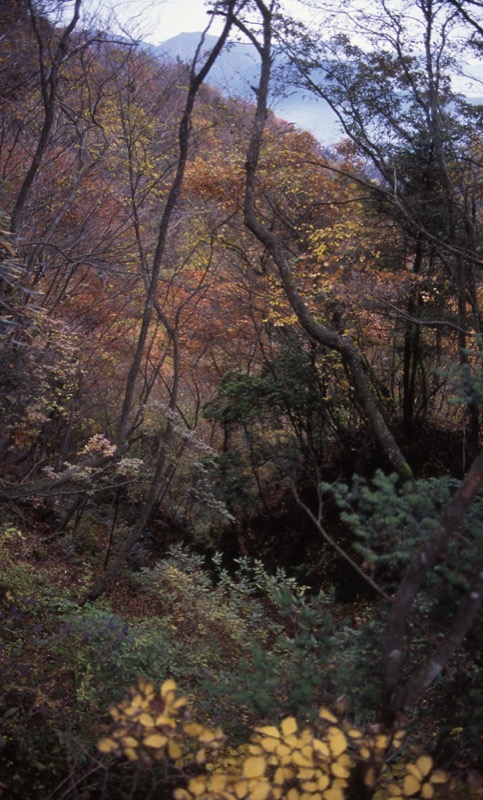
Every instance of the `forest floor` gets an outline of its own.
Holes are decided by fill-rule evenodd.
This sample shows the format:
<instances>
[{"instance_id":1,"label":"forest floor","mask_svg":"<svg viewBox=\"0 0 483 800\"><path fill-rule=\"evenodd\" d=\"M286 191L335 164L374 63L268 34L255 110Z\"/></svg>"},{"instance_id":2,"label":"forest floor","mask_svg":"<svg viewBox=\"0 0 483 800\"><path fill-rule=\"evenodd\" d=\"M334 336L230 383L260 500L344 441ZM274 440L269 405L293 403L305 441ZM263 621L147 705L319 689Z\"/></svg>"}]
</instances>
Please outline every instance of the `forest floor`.
<instances>
[{"instance_id":1,"label":"forest floor","mask_svg":"<svg viewBox=\"0 0 483 800\"><path fill-rule=\"evenodd\" d=\"M225 730L235 743L245 740L252 727L300 709L303 718L309 705L329 703L336 673L344 669L337 639L351 641L373 615L373 603L366 601L328 607L322 631L327 640L319 642L314 620L324 614L323 608L304 603L293 582L278 583L278 601L269 578L261 573L254 579L267 587L257 596L246 578L228 579L224 590L212 584L212 576L201 569L202 559L179 548L158 575L152 564L147 570L125 570L99 602L80 608L77 601L102 574L110 536L109 525L90 520L80 525L75 535L58 535L49 524L32 517L4 521L0 546L0 659L2 739L0 749L0 796L28 800L85 800L97 798L162 797L159 782L153 794L136 789L132 769L110 766L110 773L96 751L96 743L110 703L119 700L141 673L160 683L172 676L193 702L197 713ZM439 757L453 774L452 793L440 796L462 799L483 797L483 772L477 756L478 746L468 747L466 729L456 724L448 731L424 708L417 721L422 730L412 738L404 759L420 752L439 737ZM329 641L333 640L334 655L327 655ZM110 784L123 775L119 790ZM108 788L101 791L97 782L102 778ZM298 671L299 682L289 680ZM424 703L437 702L437 695ZM483 734L472 729L472 737Z\"/></svg>"}]
</instances>

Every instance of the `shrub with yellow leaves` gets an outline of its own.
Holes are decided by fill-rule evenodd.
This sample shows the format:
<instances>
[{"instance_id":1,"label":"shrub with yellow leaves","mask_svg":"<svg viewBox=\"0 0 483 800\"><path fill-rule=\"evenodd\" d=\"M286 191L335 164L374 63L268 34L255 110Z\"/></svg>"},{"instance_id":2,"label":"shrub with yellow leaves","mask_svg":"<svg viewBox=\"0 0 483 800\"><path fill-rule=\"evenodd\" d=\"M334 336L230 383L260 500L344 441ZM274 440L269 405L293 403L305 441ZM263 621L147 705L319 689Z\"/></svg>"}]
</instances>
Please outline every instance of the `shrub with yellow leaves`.
<instances>
[{"instance_id":1,"label":"shrub with yellow leaves","mask_svg":"<svg viewBox=\"0 0 483 800\"><path fill-rule=\"evenodd\" d=\"M446 774L433 770L432 758L421 755L414 764L407 764L401 781L395 781L389 769L382 773L388 754L401 744L404 734L401 730L389 735L377 733L365 735L357 728L326 709L321 709L316 724L300 728L294 716L284 718L279 727L271 725L256 728L249 742L236 750L237 758L227 757L227 751L222 750L225 738L220 728L213 730L191 720L186 698L177 696L175 681L166 680L158 693L151 682L140 679L136 688L120 703L109 708L113 723L108 736L100 740L98 745L100 752L122 755L145 766L161 760L174 762L187 785L174 789L174 800L320 800L354 800L360 796L371 797L378 791L377 796L386 800L405 798L428 800L436 796L436 787L447 782Z\"/></svg>"},{"instance_id":2,"label":"shrub with yellow leaves","mask_svg":"<svg viewBox=\"0 0 483 800\"><path fill-rule=\"evenodd\" d=\"M123 755L129 760L149 767L153 761L169 760L176 763L181 760L185 752L183 746L191 739L200 746L193 755L194 760L201 764L205 762L207 749L215 749L221 747L225 737L220 728L213 730L191 721L187 699L176 694L176 683L172 679L164 681L158 693L152 682L139 678L137 687L131 688L128 694L121 702L110 707L109 711L114 723L104 731L110 734L99 741L98 748L101 753Z\"/></svg>"}]
</instances>

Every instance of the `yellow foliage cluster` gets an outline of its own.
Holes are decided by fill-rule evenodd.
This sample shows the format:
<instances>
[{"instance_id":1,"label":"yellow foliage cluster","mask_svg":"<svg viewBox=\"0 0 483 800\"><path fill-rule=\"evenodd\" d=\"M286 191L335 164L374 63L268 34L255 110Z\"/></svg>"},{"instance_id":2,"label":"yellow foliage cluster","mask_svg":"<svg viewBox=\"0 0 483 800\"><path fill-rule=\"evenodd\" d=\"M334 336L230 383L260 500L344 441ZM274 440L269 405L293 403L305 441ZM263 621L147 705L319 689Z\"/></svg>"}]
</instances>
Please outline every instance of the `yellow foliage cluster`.
<instances>
[{"instance_id":1,"label":"yellow foliage cluster","mask_svg":"<svg viewBox=\"0 0 483 800\"><path fill-rule=\"evenodd\" d=\"M323 707L315 724L300 729L295 717L286 717L278 727L273 725L256 728L249 742L238 750L239 759L228 758L222 748L225 738L220 728L212 730L196 722L191 721L186 698L176 696L176 683L172 680L165 681L158 693L152 683L141 679L138 684L121 703L111 707L110 712L113 722L109 736L100 740L98 747L101 752L122 755L145 766L163 759L169 760L182 770L190 763L199 774L185 774L186 786L174 789L174 800L333 800L348 800L351 796L353 777L358 770L358 779L369 790L378 790L377 795L382 800L399 800L403 798L426 800L436 797L436 787L447 782L445 773L433 770L433 760L428 756L420 756L415 763L406 764L404 774L397 781L385 764L389 752L401 744L404 733L364 735L360 730ZM214 763L207 763L209 751Z\"/></svg>"},{"instance_id":2,"label":"yellow foliage cluster","mask_svg":"<svg viewBox=\"0 0 483 800\"><path fill-rule=\"evenodd\" d=\"M447 784L447 777L445 773L441 771L433 771L433 763L431 757L422 755L414 764L406 764L406 773L403 779L402 786L392 782L387 784L387 800L396 800L399 798L406 798L419 797L423 800L430 799L435 797L435 787L439 784Z\"/></svg>"},{"instance_id":3,"label":"yellow foliage cluster","mask_svg":"<svg viewBox=\"0 0 483 800\"><path fill-rule=\"evenodd\" d=\"M148 766L154 761L169 760L176 763L180 761L185 753L186 742L190 740L199 747L191 756L195 762L201 764L205 762L207 750L220 748L226 739L220 728L213 730L190 720L187 698L176 695L176 683L172 680L164 681L158 693L152 682L139 678L137 687L131 689L128 694L121 702L110 707L109 712L114 724L106 731L110 734L98 742L99 752L121 755L132 761Z\"/></svg>"}]
</instances>

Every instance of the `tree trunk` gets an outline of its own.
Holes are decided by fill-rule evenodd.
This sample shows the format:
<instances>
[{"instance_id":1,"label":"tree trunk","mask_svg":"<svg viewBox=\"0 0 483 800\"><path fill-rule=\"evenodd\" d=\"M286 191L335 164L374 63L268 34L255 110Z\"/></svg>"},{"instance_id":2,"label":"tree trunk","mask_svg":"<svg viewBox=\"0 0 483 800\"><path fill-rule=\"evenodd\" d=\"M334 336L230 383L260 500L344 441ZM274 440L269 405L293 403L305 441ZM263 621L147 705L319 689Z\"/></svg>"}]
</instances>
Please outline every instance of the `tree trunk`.
<instances>
[{"instance_id":1,"label":"tree trunk","mask_svg":"<svg viewBox=\"0 0 483 800\"><path fill-rule=\"evenodd\" d=\"M263 19L263 44L261 45L251 36L244 25L237 21L238 26L249 36L257 48L261 59L260 78L256 93L257 99L256 111L253 123L246 164L246 185L244 209L245 222L248 228L267 249L279 271L286 296L301 326L318 343L341 354L348 367L358 402L389 464L404 479L412 478L412 472L397 443L389 429L379 409L360 355L349 338L334 331L317 321L309 311L294 283L285 247L278 237L262 223L257 215L255 203L258 167L267 111L267 104L271 75L272 53L271 43L272 31L272 11L267 5L257 0L257 4Z\"/></svg>"}]
</instances>

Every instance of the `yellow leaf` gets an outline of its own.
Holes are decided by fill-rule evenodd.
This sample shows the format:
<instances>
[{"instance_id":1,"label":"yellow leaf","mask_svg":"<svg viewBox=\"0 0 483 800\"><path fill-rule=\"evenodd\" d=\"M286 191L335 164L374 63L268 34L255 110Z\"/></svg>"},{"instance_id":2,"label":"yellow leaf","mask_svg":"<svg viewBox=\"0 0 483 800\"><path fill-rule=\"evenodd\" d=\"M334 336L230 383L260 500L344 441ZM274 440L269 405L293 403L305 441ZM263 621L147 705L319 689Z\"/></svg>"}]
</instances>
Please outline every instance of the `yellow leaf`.
<instances>
[{"instance_id":1,"label":"yellow leaf","mask_svg":"<svg viewBox=\"0 0 483 800\"><path fill-rule=\"evenodd\" d=\"M317 781L318 785L318 789L323 792L328 787L330 783L330 779L328 775L324 774L319 774Z\"/></svg>"},{"instance_id":2,"label":"yellow leaf","mask_svg":"<svg viewBox=\"0 0 483 800\"><path fill-rule=\"evenodd\" d=\"M278 746L279 740L274 738L268 738L268 737L261 740L261 747L265 752L270 753L274 752Z\"/></svg>"},{"instance_id":3,"label":"yellow leaf","mask_svg":"<svg viewBox=\"0 0 483 800\"><path fill-rule=\"evenodd\" d=\"M247 793L247 781L239 780L234 785L234 789L236 797L240 799L245 797Z\"/></svg>"},{"instance_id":4,"label":"yellow leaf","mask_svg":"<svg viewBox=\"0 0 483 800\"><path fill-rule=\"evenodd\" d=\"M418 767L414 764L410 763L406 765L406 772L412 775L421 783L423 779L423 776L421 772Z\"/></svg>"},{"instance_id":5,"label":"yellow leaf","mask_svg":"<svg viewBox=\"0 0 483 800\"><path fill-rule=\"evenodd\" d=\"M300 749L303 747L304 742L302 738L293 734L285 737L284 742L289 746L293 748Z\"/></svg>"},{"instance_id":6,"label":"yellow leaf","mask_svg":"<svg viewBox=\"0 0 483 800\"><path fill-rule=\"evenodd\" d=\"M422 755L424 756L419 757L416 762L416 766L419 770L422 776L425 777L429 774L433 766L433 761L431 757Z\"/></svg>"},{"instance_id":7,"label":"yellow leaf","mask_svg":"<svg viewBox=\"0 0 483 800\"><path fill-rule=\"evenodd\" d=\"M113 739L105 738L98 741L98 750L103 753L108 753L112 752L117 749L118 745Z\"/></svg>"},{"instance_id":8,"label":"yellow leaf","mask_svg":"<svg viewBox=\"0 0 483 800\"><path fill-rule=\"evenodd\" d=\"M398 748L401 744L404 739L406 734L404 730L400 730L395 733L395 734L392 741L393 747Z\"/></svg>"},{"instance_id":9,"label":"yellow leaf","mask_svg":"<svg viewBox=\"0 0 483 800\"><path fill-rule=\"evenodd\" d=\"M291 749L287 746L283 744L279 744L276 749L276 753L279 757L279 758L283 759L291 755Z\"/></svg>"},{"instance_id":10,"label":"yellow leaf","mask_svg":"<svg viewBox=\"0 0 483 800\"><path fill-rule=\"evenodd\" d=\"M313 779L315 774L315 770L314 768L304 767L300 767L297 776L299 780L311 780Z\"/></svg>"},{"instance_id":11,"label":"yellow leaf","mask_svg":"<svg viewBox=\"0 0 483 800\"><path fill-rule=\"evenodd\" d=\"M386 791L390 793L387 795L387 800L392 800L392 798L399 798L403 796L402 790L397 784L391 783L386 785Z\"/></svg>"},{"instance_id":12,"label":"yellow leaf","mask_svg":"<svg viewBox=\"0 0 483 800\"><path fill-rule=\"evenodd\" d=\"M403 784L403 792L406 797L410 797L415 794L418 793L421 785L421 783L417 778L410 774L405 777Z\"/></svg>"},{"instance_id":13,"label":"yellow leaf","mask_svg":"<svg viewBox=\"0 0 483 800\"><path fill-rule=\"evenodd\" d=\"M168 744L168 754L171 759L175 760L182 757L182 749L179 744L169 739Z\"/></svg>"},{"instance_id":14,"label":"yellow leaf","mask_svg":"<svg viewBox=\"0 0 483 800\"><path fill-rule=\"evenodd\" d=\"M202 795L206 790L206 785L204 776L197 776L197 777L190 779L188 785L189 790L192 795L197 796Z\"/></svg>"},{"instance_id":15,"label":"yellow leaf","mask_svg":"<svg viewBox=\"0 0 483 800\"><path fill-rule=\"evenodd\" d=\"M186 735L190 737L197 737L205 729L201 724L192 722L194 723L188 723L183 726L183 730Z\"/></svg>"},{"instance_id":16,"label":"yellow leaf","mask_svg":"<svg viewBox=\"0 0 483 800\"><path fill-rule=\"evenodd\" d=\"M275 771L273 778L273 784L278 785L282 786L285 781L285 771L283 767L278 767Z\"/></svg>"},{"instance_id":17,"label":"yellow leaf","mask_svg":"<svg viewBox=\"0 0 483 800\"><path fill-rule=\"evenodd\" d=\"M271 791L271 787L269 783L258 783L255 787L251 789L250 794L250 800L265 800L269 795Z\"/></svg>"},{"instance_id":18,"label":"yellow leaf","mask_svg":"<svg viewBox=\"0 0 483 800\"><path fill-rule=\"evenodd\" d=\"M123 746L128 747L137 747L138 743L137 739L135 737L131 736L127 736L121 739L121 741Z\"/></svg>"},{"instance_id":19,"label":"yellow leaf","mask_svg":"<svg viewBox=\"0 0 483 800\"><path fill-rule=\"evenodd\" d=\"M173 793L174 800L191 800L191 796L189 792L186 791L186 789L175 789Z\"/></svg>"},{"instance_id":20,"label":"yellow leaf","mask_svg":"<svg viewBox=\"0 0 483 800\"><path fill-rule=\"evenodd\" d=\"M326 708L322 708L319 712L319 717L329 722L333 723L337 723L338 721L337 717L331 712L327 709Z\"/></svg>"},{"instance_id":21,"label":"yellow leaf","mask_svg":"<svg viewBox=\"0 0 483 800\"><path fill-rule=\"evenodd\" d=\"M331 770L333 775L340 778L347 778L350 774L350 770L346 767L338 762L334 762L331 766Z\"/></svg>"},{"instance_id":22,"label":"yellow leaf","mask_svg":"<svg viewBox=\"0 0 483 800\"><path fill-rule=\"evenodd\" d=\"M140 690L146 694L154 694L155 690L155 687L153 683L143 678L138 678L138 686Z\"/></svg>"},{"instance_id":23,"label":"yellow leaf","mask_svg":"<svg viewBox=\"0 0 483 800\"><path fill-rule=\"evenodd\" d=\"M432 774L431 778L431 782L434 784L440 784L447 783L448 781L448 777L446 773L442 771L437 771Z\"/></svg>"},{"instance_id":24,"label":"yellow leaf","mask_svg":"<svg viewBox=\"0 0 483 800\"><path fill-rule=\"evenodd\" d=\"M292 755L292 760L295 765L302 767L312 767L313 763L312 759L308 757L303 755L301 751L294 751Z\"/></svg>"},{"instance_id":25,"label":"yellow leaf","mask_svg":"<svg viewBox=\"0 0 483 800\"><path fill-rule=\"evenodd\" d=\"M337 728L333 727L329 729L329 746L332 754L336 757L342 753L347 749L347 740L343 732Z\"/></svg>"},{"instance_id":26,"label":"yellow leaf","mask_svg":"<svg viewBox=\"0 0 483 800\"><path fill-rule=\"evenodd\" d=\"M144 712L139 716L138 722L145 727L154 727L155 723L153 718L148 714Z\"/></svg>"},{"instance_id":27,"label":"yellow leaf","mask_svg":"<svg viewBox=\"0 0 483 800\"><path fill-rule=\"evenodd\" d=\"M273 784L282 786L285 781L293 779L295 776L294 770L286 767L278 767L274 773Z\"/></svg>"},{"instance_id":28,"label":"yellow leaf","mask_svg":"<svg viewBox=\"0 0 483 800\"><path fill-rule=\"evenodd\" d=\"M138 760L138 756L137 751L132 748L127 748L124 750L124 754L130 761L134 761Z\"/></svg>"},{"instance_id":29,"label":"yellow leaf","mask_svg":"<svg viewBox=\"0 0 483 800\"><path fill-rule=\"evenodd\" d=\"M385 750L389 745L389 737L385 735L380 735L375 738L375 745L377 749Z\"/></svg>"},{"instance_id":30,"label":"yellow leaf","mask_svg":"<svg viewBox=\"0 0 483 800\"><path fill-rule=\"evenodd\" d=\"M199 741L205 743L211 743L215 740L216 736L215 737L215 732L207 728L205 728L202 733L198 736Z\"/></svg>"},{"instance_id":31,"label":"yellow leaf","mask_svg":"<svg viewBox=\"0 0 483 800\"><path fill-rule=\"evenodd\" d=\"M265 772L266 766L266 761L264 757L251 756L244 761L243 768L243 775L248 778L256 778L261 777Z\"/></svg>"},{"instance_id":32,"label":"yellow leaf","mask_svg":"<svg viewBox=\"0 0 483 800\"><path fill-rule=\"evenodd\" d=\"M434 797L434 790L433 786L429 783L425 783L422 788L421 793L421 798L423 798L423 800L432 800L430 799Z\"/></svg>"},{"instance_id":33,"label":"yellow leaf","mask_svg":"<svg viewBox=\"0 0 483 800\"><path fill-rule=\"evenodd\" d=\"M176 800L192 800L191 796L187 790L183 789L175 789L173 795L175 799Z\"/></svg>"},{"instance_id":34,"label":"yellow leaf","mask_svg":"<svg viewBox=\"0 0 483 800\"><path fill-rule=\"evenodd\" d=\"M311 729L310 728L306 728L301 732L300 736L300 740L304 743L309 745L312 746L313 738L313 734Z\"/></svg>"},{"instance_id":35,"label":"yellow leaf","mask_svg":"<svg viewBox=\"0 0 483 800\"><path fill-rule=\"evenodd\" d=\"M266 726L260 727L255 729L256 731L264 736L271 737L279 739L280 737L280 733L278 729L274 726Z\"/></svg>"},{"instance_id":36,"label":"yellow leaf","mask_svg":"<svg viewBox=\"0 0 483 800\"><path fill-rule=\"evenodd\" d=\"M284 737L290 736L296 732L298 728L296 720L294 717L287 717L282 721L281 726L281 730Z\"/></svg>"},{"instance_id":37,"label":"yellow leaf","mask_svg":"<svg viewBox=\"0 0 483 800\"><path fill-rule=\"evenodd\" d=\"M326 743L320 740L316 739L313 742L313 747L314 751L321 754L326 757L330 757L330 751Z\"/></svg>"},{"instance_id":38,"label":"yellow leaf","mask_svg":"<svg viewBox=\"0 0 483 800\"><path fill-rule=\"evenodd\" d=\"M214 793L218 793L224 791L226 787L227 781L227 775L215 774L209 779L208 786L209 791Z\"/></svg>"},{"instance_id":39,"label":"yellow leaf","mask_svg":"<svg viewBox=\"0 0 483 800\"><path fill-rule=\"evenodd\" d=\"M158 748L164 747L167 741L167 737L160 734L151 734L143 740L143 744L149 747Z\"/></svg>"},{"instance_id":40,"label":"yellow leaf","mask_svg":"<svg viewBox=\"0 0 483 800\"><path fill-rule=\"evenodd\" d=\"M299 800L299 792L295 789L293 788L288 791L287 796L287 800Z\"/></svg>"},{"instance_id":41,"label":"yellow leaf","mask_svg":"<svg viewBox=\"0 0 483 800\"><path fill-rule=\"evenodd\" d=\"M344 793L342 789L335 789L331 788L324 791L323 796L324 800L344 800Z\"/></svg>"},{"instance_id":42,"label":"yellow leaf","mask_svg":"<svg viewBox=\"0 0 483 800\"><path fill-rule=\"evenodd\" d=\"M318 786L317 782L313 781L304 781L300 784L302 789L306 792L313 793L317 791L318 787Z\"/></svg>"},{"instance_id":43,"label":"yellow leaf","mask_svg":"<svg viewBox=\"0 0 483 800\"><path fill-rule=\"evenodd\" d=\"M161 696L164 697L170 692L174 692L176 690L177 686L176 682L172 679L167 679L163 684L161 688Z\"/></svg>"}]
</instances>

